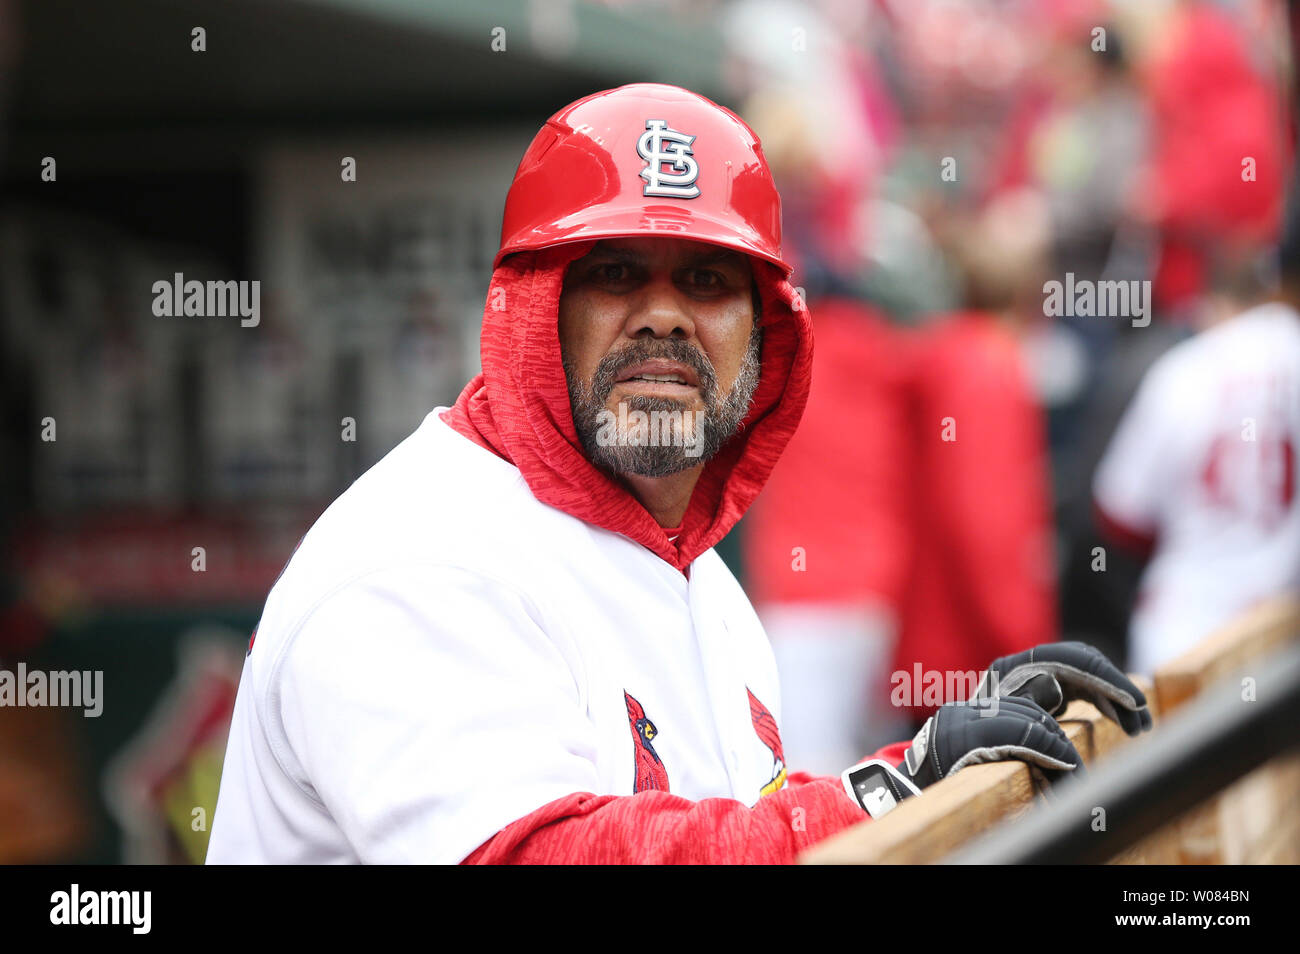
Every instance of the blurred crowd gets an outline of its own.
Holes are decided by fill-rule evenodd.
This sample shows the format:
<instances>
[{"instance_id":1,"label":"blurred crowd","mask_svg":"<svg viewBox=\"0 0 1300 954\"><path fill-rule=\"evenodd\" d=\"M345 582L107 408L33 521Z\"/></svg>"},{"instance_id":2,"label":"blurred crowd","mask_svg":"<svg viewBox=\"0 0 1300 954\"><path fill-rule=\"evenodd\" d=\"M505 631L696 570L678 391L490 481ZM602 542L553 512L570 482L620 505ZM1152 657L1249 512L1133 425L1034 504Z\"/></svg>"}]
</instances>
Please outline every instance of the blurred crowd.
<instances>
[{"instance_id":1,"label":"blurred crowd","mask_svg":"<svg viewBox=\"0 0 1300 954\"><path fill-rule=\"evenodd\" d=\"M795 761L826 772L913 728L934 706L913 684L927 673L951 674L977 672L993 658L1054 639L1083 639L1146 675L1255 602L1300 585L1300 511L1294 497L1295 444L1300 440L1300 319L1284 305L1251 309L1283 294L1276 254L1292 153L1287 7L1277 3L1055 1L964 4L936 1L816 5L823 19L782 0L748 0L727 9L739 110L759 131L783 192L787 231L818 335L812 398L800 430L744 528L747 583L776 649L783 679L787 747ZM1049 306L1050 282L1072 289L1125 287L1134 293L1119 309Z\"/></svg>"}]
</instances>

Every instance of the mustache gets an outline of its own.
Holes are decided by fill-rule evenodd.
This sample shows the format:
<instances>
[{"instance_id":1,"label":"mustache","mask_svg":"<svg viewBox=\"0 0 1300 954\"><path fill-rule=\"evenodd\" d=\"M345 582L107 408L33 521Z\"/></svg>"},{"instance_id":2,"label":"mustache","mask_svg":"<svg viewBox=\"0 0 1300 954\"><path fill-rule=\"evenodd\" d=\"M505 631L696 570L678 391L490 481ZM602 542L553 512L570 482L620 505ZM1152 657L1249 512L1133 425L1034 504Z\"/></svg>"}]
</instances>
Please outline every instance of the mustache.
<instances>
[{"instance_id":1,"label":"mustache","mask_svg":"<svg viewBox=\"0 0 1300 954\"><path fill-rule=\"evenodd\" d=\"M701 396L707 401L716 393L717 381L716 373L710 361L701 351L678 338L662 339L643 339L603 358L596 367L592 381L592 395L602 403L606 400L619 375L629 367L647 360L661 359L678 362L692 369L698 377Z\"/></svg>"}]
</instances>

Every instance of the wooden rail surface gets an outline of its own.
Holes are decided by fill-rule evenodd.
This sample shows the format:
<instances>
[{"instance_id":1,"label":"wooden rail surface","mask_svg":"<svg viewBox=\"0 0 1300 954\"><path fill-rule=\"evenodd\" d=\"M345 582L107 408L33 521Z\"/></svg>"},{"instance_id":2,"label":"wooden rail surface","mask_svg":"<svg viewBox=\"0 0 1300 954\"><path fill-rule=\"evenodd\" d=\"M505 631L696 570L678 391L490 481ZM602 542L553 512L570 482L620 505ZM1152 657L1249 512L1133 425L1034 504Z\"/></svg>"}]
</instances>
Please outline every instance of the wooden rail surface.
<instances>
[{"instance_id":1,"label":"wooden rail surface","mask_svg":"<svg viewBox=\"0 0 1300 954\"><path fill-rule=\"evenodd\" d=\"M799 858L803 864L915 864L936 862L975 837L1028 811L1038 797L1028 767L1019 761L972 766L928 788L922 797L906 800L881 821L861 823L813 847ZM1115 858L1113 863L1300 863L1300 755L1277 759L1239 780L1215 798L1167 824ZM1249 676L1249 666L1291 639L1300 638L1300 602L1286 598L1257 607L1156 672L1154 681L1133 677L1146 694L1156 723L1228 675ZM1089 766L1121 746L1147 743L1148 734L1132 739L1091 705L1076 700L1058 721Z\"/></svg>"},{"instance_id":2,"label":"wooden rail surface","mask_svg":"<svg viewBox=\"0 0 1300 954\"><path fill-rule=\"evenodd\" d=\"M1274 760L1232 784L1219 795L1166 826L1155 836L1169 843L1168 849L1181 864L1260 863L1300 863L1300 754ZM1229 677L1243 680L1251 676L1251 667L1288 642L1300 638L1300 602L1284 599L1262 604L1158 670L1154 679L1161 710L1167 714L1177 710L1209 687Z\"/></svg>"}]
</instances>

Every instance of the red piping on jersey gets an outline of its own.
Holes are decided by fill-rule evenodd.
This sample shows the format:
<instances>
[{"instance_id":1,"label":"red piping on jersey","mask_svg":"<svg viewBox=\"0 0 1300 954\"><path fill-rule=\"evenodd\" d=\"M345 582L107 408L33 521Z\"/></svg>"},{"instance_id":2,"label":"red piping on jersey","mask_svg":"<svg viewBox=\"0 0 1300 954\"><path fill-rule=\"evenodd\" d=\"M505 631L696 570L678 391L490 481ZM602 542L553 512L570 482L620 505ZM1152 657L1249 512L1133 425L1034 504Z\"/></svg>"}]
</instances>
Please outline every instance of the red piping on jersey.
<instances>
[{"instance_id":1,"label":"red piping on jersey","mask_svg":"<svg viewBox=\"0 0 1300 954\"><path fill-rule=\"evenodd\" d=\"M594 246L586 242L511 255L495 270L486 300L481 337L482 373L472 379L442 419L460 433L516 466L537 499L584 521L628 536L681 571L727 534L757 496L799 422L809 391L813 333L806 308L796 304L796 292L775 266L752 258L762 302L763 347L760 379L751 408L737 435L704 467L694 491L676 543L623 485L591 464L582 453L572 420L557 331L559 299L566 267Z\"/></svg>"}]
</instances>

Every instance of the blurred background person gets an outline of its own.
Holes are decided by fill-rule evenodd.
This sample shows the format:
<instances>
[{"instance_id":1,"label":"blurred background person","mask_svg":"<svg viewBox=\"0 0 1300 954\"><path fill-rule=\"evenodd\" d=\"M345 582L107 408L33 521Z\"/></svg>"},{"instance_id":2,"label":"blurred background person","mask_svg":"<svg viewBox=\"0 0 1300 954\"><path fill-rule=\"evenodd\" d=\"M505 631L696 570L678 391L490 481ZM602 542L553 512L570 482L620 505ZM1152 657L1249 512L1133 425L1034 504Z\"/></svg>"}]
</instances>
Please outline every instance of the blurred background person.
<instances>
[{"instance_id":1,"label":"blurred background person","mask_svg":"<svg viewBox=\"0 0 1300 954\"><path fill-rule=\"evenodd\" d=\"M944 673L945 698L955 690L964 698L967 688L946 673L977 673L994 658L1058 638L1050 475L1045 422L1027 365L1030 355L1021 342L1042 320L1041 289L1046 267L1047 216L1042 201L1030 192L1007 193L977 214L950 218L951 258L960 270L962 308L934 318L918 336L912 357L910 504L914 555L909 572L893 669L915 683L914 671ZM918 705L915 690L903 708L917 724L931 713L933 704Z\"/></svg>"},{"instance_id":2,"label":"blurred background person","mask_svg":"<svg viewBox=\"0 0 1300 954\"><path fill-rule=\"evenodd\" d=\"M1182 1L1120 7L1124 56L1147 118L1146 147L1122 208L1105 278L1147 280L1152 290L1154 321L1144 328L1116 322L1093 354L1087 386L1070 417L1068 436L1054 449L1061 553L1062 619L1067 630L1123 659L1130 648L1130 616L1134 614L1145 555L1141 547L1115 547L1112 530L1097 521L1093 478L1112 435L1149 368L1167 350L1225 314L1224 294L1236 301L1225 313L1245 307L1260 294L1260 274L1246 263L1278 236L1284 178L1293 161L1291 119L1285 103L1294 60L1286 44L1295 40L1286 23L1296 6L1250 0L1230 6Z\"/></svg>"},{"instance_id":3,"label":"blurred background person","mask_svg":"<svg viewBox=\"0 0 1300 954\"><path fill-rule=\"evenodd\" d=\"M1205 327L1196 336L1171 348L1151 366L1123 417L1096 472L1094 491L1098 518L1114 543L1147 558L1129 627L1129 668L1147 675L1258 602L1300 590L1300 506L1297 502L1297 450L1300 446L1300 248L1300 238L1293 230L1282 248L1280 288L1268 293L1257 249L1218 256L1215 309L1205 312Z\"/></svg>"},{"instance_id":4,"label":"blurred background person","mask_svg":"<svg viewBox=\"0 0 1300 954\"><path fill-rule=\"evenodd\" d=\"M1157 29L1149 32L1147 57L1141 69L1144 90L1152 117L1150 158L1133 198L1133 210L1157 230L1157 246L1152 278L1157 307L1177 320L1190 320L1210 286L1217 247L1276 241L1282 208L1282 188L1287 164L1286 113L1282 98L1280 45L1286 36L1283 5L1248 1L1228 6L1197 0L1182 0L1169 6Z\"/></svg>"}]
</instances>

